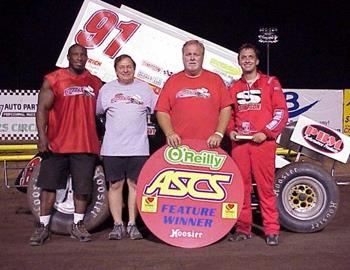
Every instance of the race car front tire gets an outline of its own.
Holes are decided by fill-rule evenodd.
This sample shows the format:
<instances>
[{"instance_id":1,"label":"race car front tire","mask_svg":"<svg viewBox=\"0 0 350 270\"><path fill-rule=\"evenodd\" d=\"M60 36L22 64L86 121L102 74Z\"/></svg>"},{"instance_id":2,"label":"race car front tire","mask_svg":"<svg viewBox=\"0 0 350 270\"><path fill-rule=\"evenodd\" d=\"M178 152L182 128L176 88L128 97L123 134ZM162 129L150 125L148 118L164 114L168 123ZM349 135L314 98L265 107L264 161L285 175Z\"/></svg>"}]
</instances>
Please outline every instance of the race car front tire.
<instances>
[{"instance_id":1,"label":"race car front tire","mask_svg":"<svg viewBox=\"0 0 350 270\"><path fill-rule=\"evenodd\" d=\"M277 200L280 222L283 227L291 231L306 233L319 231L325 228L334 218L339 205L339 192L336 183L329 173L319 166L311 163L300 163L296 162L287 165L276 172L275 183L274 187L277 196Z\"/></svg>"}]
</instances>

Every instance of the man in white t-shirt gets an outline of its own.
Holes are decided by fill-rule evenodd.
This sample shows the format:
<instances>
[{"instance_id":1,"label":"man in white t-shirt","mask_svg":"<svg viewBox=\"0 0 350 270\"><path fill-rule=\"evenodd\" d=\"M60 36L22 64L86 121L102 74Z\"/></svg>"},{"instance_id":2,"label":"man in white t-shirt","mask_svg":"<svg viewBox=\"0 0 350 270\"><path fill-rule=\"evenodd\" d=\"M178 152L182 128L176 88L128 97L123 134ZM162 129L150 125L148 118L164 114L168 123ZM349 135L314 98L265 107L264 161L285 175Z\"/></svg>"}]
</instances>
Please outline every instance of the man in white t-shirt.
<instances>
[{"instance_id":1,"label":"man in white t-shirt","mask_svg":"<svg viewBox=\"0 0 350 270\"><path fill-rule=\"evenodd\" d=\"M136 65L133 59L128 55L123 54L117 57L114 65L118 79L105 84L100 90L97 102L97 114L102 114L106 113L106 129L102 144L101 153L103 160L106 178L109 183L109 188L108 197L110 210L114 220L114 227L109 236L109 240L119 240L127 236L133 239L141 239L142 235L136 226L137 209L136 202L136 181L141 170L149 155L149 143L147 133L147 114L152 114L157 98L153 91L148 84L139 80L134 77ZM123 187L126 179L129 191L127 203L128 207L129 220L125 228L122 218L123 194Z\"/></svg>"}]
</instances>

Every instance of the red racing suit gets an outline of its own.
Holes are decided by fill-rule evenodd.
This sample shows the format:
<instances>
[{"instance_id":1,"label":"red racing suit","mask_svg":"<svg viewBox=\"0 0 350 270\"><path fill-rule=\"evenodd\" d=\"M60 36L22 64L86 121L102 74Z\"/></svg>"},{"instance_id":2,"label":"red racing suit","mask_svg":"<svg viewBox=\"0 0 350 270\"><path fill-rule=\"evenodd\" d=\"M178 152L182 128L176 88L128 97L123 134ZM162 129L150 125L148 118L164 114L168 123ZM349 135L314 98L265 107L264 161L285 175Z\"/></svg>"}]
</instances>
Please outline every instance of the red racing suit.
<instances>
[{"instance_id":1,"label":"red racing suit","mask_svg":"<svg viewBox=\"0 0 350 270\"><path fill-rule=\"evenodd\" d=\"M252 220L251 202L252 178L256 182L262 216L264 231L265 235L275 234L279 234L279 225L276 198L273 187L275 170L275 158L276 144L275 139L280 134L288 119L288 112L284 95L280 84L277 78L258 73L258 79L250 86L243 77L234 83L230 88L230 94L234 101L233 115L227 129L227 134L234 130L243 135L252 135L258 132L262 132L268 137L263 143L259 144L247 140L243 140L236 142L232 140L232 156L240 170L243 178L244 186L244 201L242 209L236 225L236 231L251 234Z\"/></svg>"}]
</instances>

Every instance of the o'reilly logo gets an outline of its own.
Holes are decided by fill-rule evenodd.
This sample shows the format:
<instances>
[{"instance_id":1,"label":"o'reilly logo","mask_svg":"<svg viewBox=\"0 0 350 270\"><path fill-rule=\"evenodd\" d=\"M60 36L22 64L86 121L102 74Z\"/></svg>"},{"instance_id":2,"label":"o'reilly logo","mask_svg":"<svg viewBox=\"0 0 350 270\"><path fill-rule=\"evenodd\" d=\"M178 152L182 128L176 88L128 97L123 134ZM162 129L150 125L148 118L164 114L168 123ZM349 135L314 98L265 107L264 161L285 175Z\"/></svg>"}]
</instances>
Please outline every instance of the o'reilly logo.
<instances>
[{"instance_id":1,"label":"o'reilly logo","mask_svg":"<svg viewBox=\"0 0 350 270\"><path fill-rule=\"evenodd\" d=\"M214 151L205 150L198 152L192 149L185 145L183 145L177 148L169 147L168 146L164 153L164 157L167 162L171 164L177 164L197 166L203 167L207 167L212 170L220 170L222 167L227 157L226 155L221 155Z\"/></svg>"}]
</instances>

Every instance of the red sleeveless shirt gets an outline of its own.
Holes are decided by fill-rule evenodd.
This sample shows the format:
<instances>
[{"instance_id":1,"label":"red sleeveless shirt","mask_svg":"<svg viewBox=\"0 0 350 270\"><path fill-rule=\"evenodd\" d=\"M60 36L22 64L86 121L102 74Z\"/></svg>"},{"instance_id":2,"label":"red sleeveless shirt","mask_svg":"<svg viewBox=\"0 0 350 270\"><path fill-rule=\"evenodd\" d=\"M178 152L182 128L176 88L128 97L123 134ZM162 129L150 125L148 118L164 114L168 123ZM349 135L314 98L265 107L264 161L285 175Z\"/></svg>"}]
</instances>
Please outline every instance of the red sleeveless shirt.
<instances>
[{"instance_id":1,"label":"red sleeveless shirt","mask_svg":"<svg viewBox=\"0 0 350 270\"><path fill-rule=\"evenodd\" d=\"M95 115L96 109L96 103L98 92L102 85L101 80L87 71L79 75L75 75L71 73L66 69L59 69L46 75L45 78L49 83L54 95L54 102L52 107L49 112L48 123L48 128L47 132L51 150L56 153L92 153L99 154L100 146L96 131Z\"/></svg>"}]
</instances>

